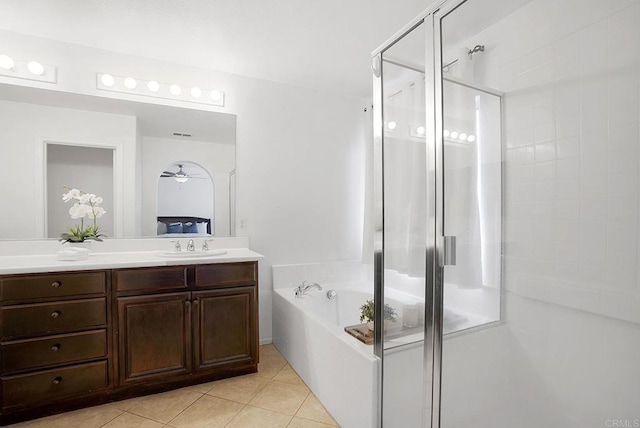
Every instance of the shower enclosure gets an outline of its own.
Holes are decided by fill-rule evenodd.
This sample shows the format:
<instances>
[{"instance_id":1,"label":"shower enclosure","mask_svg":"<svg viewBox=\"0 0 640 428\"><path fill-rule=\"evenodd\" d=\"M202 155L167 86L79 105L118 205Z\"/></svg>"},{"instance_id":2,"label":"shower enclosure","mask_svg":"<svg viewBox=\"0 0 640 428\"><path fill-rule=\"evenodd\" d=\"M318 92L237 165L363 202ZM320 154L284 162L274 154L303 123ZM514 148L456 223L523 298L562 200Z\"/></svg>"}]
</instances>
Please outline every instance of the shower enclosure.
<instances>
[{"instance_id":1,"label":"shower enclosure","mask_svg":"<svg viewBox=\"0 0 640 428\"><path fill-rule=\"evenodd\" d=\"M378 427L640 427L640 288L638 282L640 199L640 1L629 0L466 0L451 0L434 6L410 23L374 53L374 159L376 222L374 265L376 320L374 351L379 360L378 393Z\"/></svg>"}]
</instances>

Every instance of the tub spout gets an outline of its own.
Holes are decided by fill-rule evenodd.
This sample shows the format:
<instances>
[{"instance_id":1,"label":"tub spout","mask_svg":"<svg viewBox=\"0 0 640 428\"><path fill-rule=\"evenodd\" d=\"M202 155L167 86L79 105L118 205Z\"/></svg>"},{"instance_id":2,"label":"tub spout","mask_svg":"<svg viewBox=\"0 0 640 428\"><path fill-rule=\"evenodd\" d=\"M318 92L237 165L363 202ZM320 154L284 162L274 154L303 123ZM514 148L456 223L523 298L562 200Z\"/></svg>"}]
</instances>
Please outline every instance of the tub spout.
<instances>
[{"instance_id":1,"label":"tub spout","mask_svg":"<svg viewBox=\"0 0 640 428\"><path fill-rule=\"evenodd\" d=\"M322 290L322 288L319 284L315 283L310 283L306 281L303 281L301 285L297 286L295 290L295 296L297 297L301 297L311 288L317 288L318 290Z\"/></svg>"}]
</instances>

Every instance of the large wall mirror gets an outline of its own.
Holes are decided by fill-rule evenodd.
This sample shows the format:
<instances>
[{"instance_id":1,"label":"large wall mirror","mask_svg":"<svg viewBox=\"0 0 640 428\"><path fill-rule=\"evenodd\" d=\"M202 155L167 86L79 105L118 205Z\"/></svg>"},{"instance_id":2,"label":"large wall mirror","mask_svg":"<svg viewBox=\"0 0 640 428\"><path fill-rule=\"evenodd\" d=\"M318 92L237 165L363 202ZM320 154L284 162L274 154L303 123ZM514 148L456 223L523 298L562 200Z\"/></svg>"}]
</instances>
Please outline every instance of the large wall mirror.
<instances>
[{"instance_id":1,"label":"large wall mirror","mask_svg":"<svg viewBox=\"0 0 640 428\"><path fill-rule=\"evenodd\" d=\"M215 236L233 236L235 231L235 151L236 115L83 95L10 85L0 84L0 158L5 179L0 181L3 202L0 206L0 239L31 239L56 238L65 230L57 230L74 224L62 199L65 184L104 197L108 214L100 219L109 237L131 237L158 236L158 218L175 211L162 212L164 191L171 191L170 186L160 185L159 181L179 182L160 177L166 172L178 171L178 164L198 166L210 181L210 187L182 192L180 197L210 199L212 208L210 217L186 211L180 215L211 218L211 234ZM182 206L187 206L187 199L181 199ZM193 183L205 180L193 178Z\"/></svg>"}]
</instances>

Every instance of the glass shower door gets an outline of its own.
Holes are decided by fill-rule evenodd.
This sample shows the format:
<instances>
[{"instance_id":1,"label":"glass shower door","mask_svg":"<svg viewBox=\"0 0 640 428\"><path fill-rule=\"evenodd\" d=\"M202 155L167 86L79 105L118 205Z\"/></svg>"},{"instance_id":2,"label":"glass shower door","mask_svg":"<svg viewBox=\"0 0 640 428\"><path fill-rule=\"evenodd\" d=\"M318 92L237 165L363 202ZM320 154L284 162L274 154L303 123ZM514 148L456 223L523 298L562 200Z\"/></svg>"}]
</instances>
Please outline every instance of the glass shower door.
<instances>
[{"instance_id":1,"label":"glass shower door","mask_svg":"<svg viewBox=\"0 0 640 428\"><path fill-rule=\"evenodd\" d=\"M379 145L377 165L381 167L377 174L381 208L384 214L380 227L381 237L378 262L376 292L376 352L381 362L379 423L386 427L421 427L425 402L430 400L430 388L426 388L424 363L425 347L425 307L433 302L427 297L426 266L428 232L427 209L427 126L425 107L425 25L421 20L378 56L380 76L376 86L378 90L374 110L380 115L377 126Z\"/></svg>"}]
</instances>

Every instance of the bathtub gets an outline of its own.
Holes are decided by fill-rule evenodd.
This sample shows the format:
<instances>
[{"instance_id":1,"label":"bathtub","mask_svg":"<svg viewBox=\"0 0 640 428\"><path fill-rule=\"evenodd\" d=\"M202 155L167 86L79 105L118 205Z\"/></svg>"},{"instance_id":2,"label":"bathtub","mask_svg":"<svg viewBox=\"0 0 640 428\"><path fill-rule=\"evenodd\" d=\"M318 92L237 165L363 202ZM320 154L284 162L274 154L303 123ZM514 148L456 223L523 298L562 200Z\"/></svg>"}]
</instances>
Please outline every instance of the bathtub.
<instances>
[{"instance_id":1,"label":"bathtub","mask_svg":"<svg viewBox=\"0 0 640 428\"><path fill-rule=\"evenodd\" d=\"M377 375L378 360L373 354L373 347L359 341L344 331L345 326L359 324L359 306L368 299L372 299L370 283L336 283L324 286L322 291L311 289L301 298L296 298L294 288L275 288L273 296L273 343L342 427L375 427ZM337 294L333 301L327 298L327 290L335 290Z\"/></svg>"},{"instance_id":2,"label":"bathtub","mask_svg":"<svg viewBox=\"0 0 640 428\"><path fill-rule=\"evenodd\" d=\"M378 360L373 354L373 346L364 344L344 331L345 326L359 324L360 305L373 297L373 281L366 275L372 269L358 262L333 262L313 264L273 266L273 343L342 427L376 427L377 411ZM385 426L420 426L421 400L407 400L406 397L419 397L422 393L423 332L406 335L394 335L392 330L404 324L405 309L419 305L418 325L424 323L424 298L416 297L425 290L421 278L412 278L392 272L385 272L385 282L396 284L399 288L385 287L385 301L395 308L399 318L397 325L386 327L385 346L385 390L398 392L385 395ZM499 311L499 305L489 298L496 291L478 289L460 290L454 284L444 284L447 291L443 327L445 334L467 330L493 321L488 310ZM323 290L312 288L301 298L295 298L295 286L305 280L319 283ZM327 299L329 289L337 292L335 300ZM487 313L475 313L471 310L479 307Z\"/></svg>"}]
</instances>

